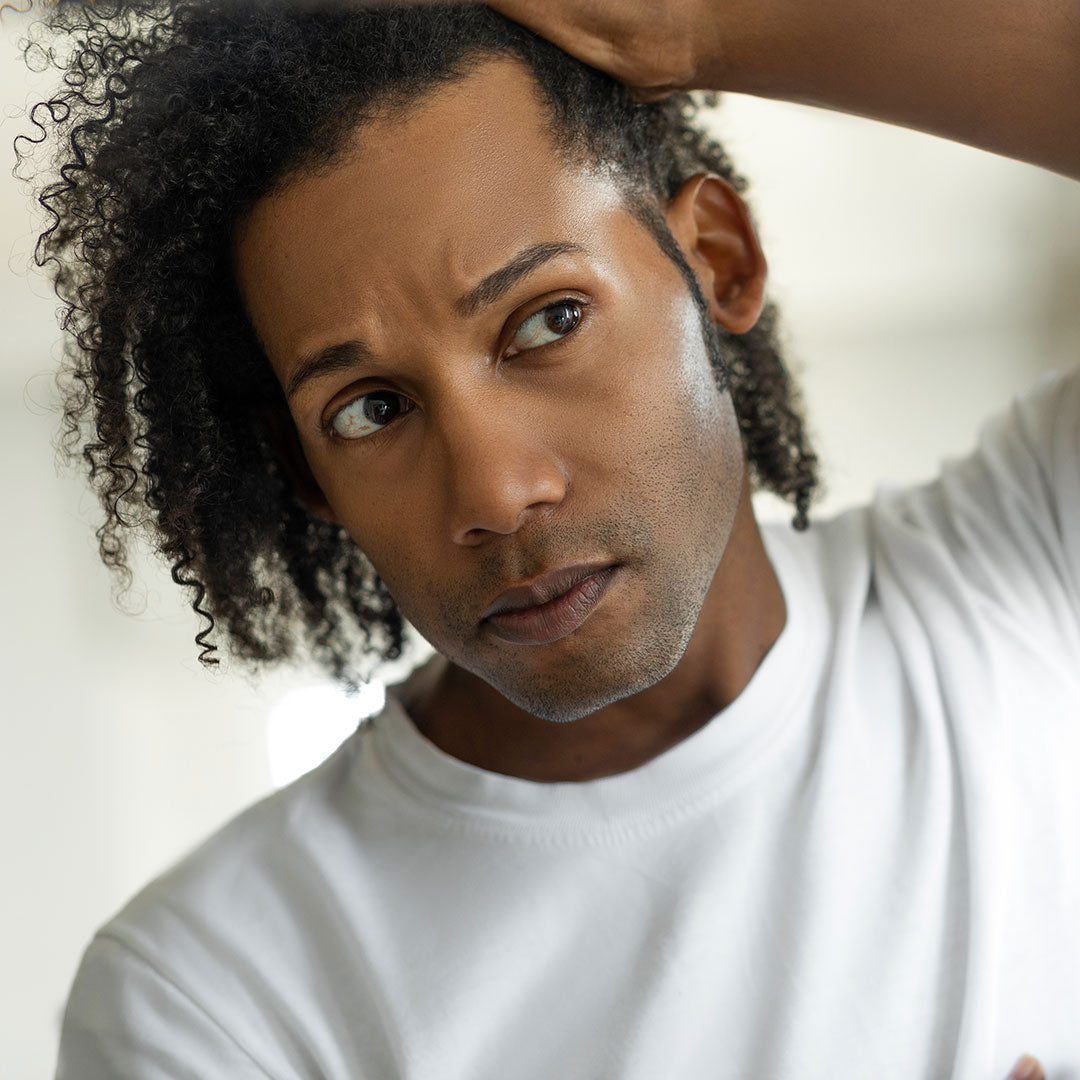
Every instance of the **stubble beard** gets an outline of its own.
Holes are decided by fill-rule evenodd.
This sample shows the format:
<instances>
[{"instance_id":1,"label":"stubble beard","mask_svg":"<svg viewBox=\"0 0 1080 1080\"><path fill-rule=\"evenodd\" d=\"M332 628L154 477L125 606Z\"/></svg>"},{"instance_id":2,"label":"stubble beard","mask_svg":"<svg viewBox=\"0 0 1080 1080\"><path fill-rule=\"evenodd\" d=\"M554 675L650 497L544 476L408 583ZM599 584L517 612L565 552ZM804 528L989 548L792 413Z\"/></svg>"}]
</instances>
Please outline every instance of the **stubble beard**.
<instances>
[{"instance_id":1,"label":"stubble beard","mask_svg":"<svg viewBox=\"0 0 1080 1080\"><path fill-rule=\"evenodd\" d=\"M641 610L638 635L628 640L622 636L618 648L571 653L556 667L539 673L524 654L501 651L486 665L480 651L466 655L459 649L432 644L453 663L484 681L512 704L538 718L555 724L572 723L657 684L676 668L688 648L730 533L739 493L721 490L724 479L705 470L679 477L674 483L681 500L699 500L712 489L718 529L725 520L729 525L722 537L713 532L702 539L714 555L689 567L682 551L669 556L669 565L656 570L644 584L645 603ZM637 519L604 529L594 539L611 551L637 551L656 567L657 540L654 531ZM698 304L703 344L717 393L727 398L727 368L723 342L703 303ZM466 606L456 599L442 605L437 624L452 628ZM476 634L460 625L447 636L460 642ZM567 536L559 541L563 550L589 550ZM635 564L631 563L622 571L633 573Z\"/></svg>"}]
</instances>

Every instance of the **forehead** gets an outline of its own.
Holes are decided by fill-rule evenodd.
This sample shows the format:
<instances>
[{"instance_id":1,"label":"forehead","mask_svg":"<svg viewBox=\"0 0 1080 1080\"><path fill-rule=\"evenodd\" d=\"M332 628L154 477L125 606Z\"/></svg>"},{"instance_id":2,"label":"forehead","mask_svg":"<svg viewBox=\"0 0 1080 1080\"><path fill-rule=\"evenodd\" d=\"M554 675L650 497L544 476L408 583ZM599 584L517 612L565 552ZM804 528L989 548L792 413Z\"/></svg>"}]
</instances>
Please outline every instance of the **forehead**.
<instances>
[{"instance_id":1,"label":"forehead","mask_svg":"<svg viewBox=\"0 0 1080 1080\"><path fill-rule=\"evenodd\" d=\"M272 354L285 337L290 349L314 347L329 314L368 300L373 304L403 304L407 296L424 298L424 304L452 301L492 269L531 243L572 240L587 247L602 218L622 205L613 183L583 165L571 167L556 149L547 114L537 98L532 77L519 62L501 58L483 62L467 76L429 94L405 111L393 111L361 125L343 156L330 167L294 179L258 203L236 232L235 263L241 290L260 336L272 322L274 342L263 340Z\"/></svg>"}]
</instances>

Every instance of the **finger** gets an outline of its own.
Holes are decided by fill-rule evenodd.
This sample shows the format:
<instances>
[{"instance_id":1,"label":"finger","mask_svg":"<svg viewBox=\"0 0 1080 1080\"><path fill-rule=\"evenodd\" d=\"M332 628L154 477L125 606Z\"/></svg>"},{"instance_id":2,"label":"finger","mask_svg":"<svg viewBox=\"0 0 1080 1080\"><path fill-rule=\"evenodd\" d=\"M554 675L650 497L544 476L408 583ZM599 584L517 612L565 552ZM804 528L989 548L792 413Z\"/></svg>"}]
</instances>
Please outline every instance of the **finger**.
<instances>
[{"instance_id":1,"label":"finger","mask_svg":"<svg viewBox=\"0 0 1080 1080\"><path fill-rule=\"evenodd\" d=\"M666 37L661 48L652 40L647 48L643 41L651 32L647 11L639 7L626 7L623 0L487 0L489 7L546 39L577 59L610 75L626 86L632 99L640 103L653 102L692 85L689 63L684 56L681 63L671 59L687 51ZM362 0L363 6L374 7L395 4L421 7L446 0ZM323 0L294 0L302 6L315 6Z\"/></svg>"},{"instance_id":2,"label":"finger","mask_svg":"<svg viewBox=\"0 0 1080 1080\"><path fill-rule=\"evenodd\" d=\"M1024 1054L1017 1060L1006 1080L1045 1080L1045 1075L1039 1060L1028 1054Z\"/></svg>"},{"instance_id":3,"label":"finger","mask_svg":"<svg viewBox=\"0 0 1080 1080\"><path fill-rule=\"evenodd\" d=\"M508 18L525 26L589 65L606 71L618 77L624 64L618 44L613 40L620 21L617 16L613 16L609 5L593 0L576 0L572 3L558 0L489 0L489 5Z\"/></svg>"},{"instance_id":4,"label":"finger","mask_svg":"<svg viewBox=\"0 0 1080 1080\"><path fill-rule=\"evenodd\" d=\"M641 103L648 103L658 101L683 88L674 86L663 86L665 87L646 88L628 87L629 95L634 102Z\"/></svg>"},{"instance_id":5,"label":"finger","mask_svg":"<svg viewBox=\"0 0 1080 1080\"><path fill-rule=\"evenodd\" d=\"M670 59L680 52L666 37L662 49L652 39L648 10L618 0L487 0L489 6L502 15L526 27L584 63L606 72L627 86L633 99L639 102L655 101L689 85L687 62L675 63ZM422 7L443 0L362 0L367 7L397 2ZM315 4L321 0L297 0L301 3Z\"/></svg>"}]
</instances>

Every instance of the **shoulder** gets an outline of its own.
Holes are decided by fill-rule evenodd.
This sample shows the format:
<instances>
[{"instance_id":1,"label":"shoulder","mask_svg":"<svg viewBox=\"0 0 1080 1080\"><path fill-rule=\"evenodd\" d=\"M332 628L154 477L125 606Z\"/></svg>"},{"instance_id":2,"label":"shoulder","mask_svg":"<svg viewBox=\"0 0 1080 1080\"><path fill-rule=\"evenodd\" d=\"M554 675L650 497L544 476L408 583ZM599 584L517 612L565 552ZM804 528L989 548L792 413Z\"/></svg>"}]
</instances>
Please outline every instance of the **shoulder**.
<instances>
[{"instance_id":1,"label":"shoulder","mask_svg":"<svg viewBox=\"0 0 1080 1080\"><path fill-rule=\"evenodd\" d=\"M924 576L942 592L952 580L967 584L983 608L1059 640L1063 632L1074 639L1080 626L1080 366L1066 372L1049 374L982 426L976 445L968 455L946 462L935 480L909 489L880 489L873 506L875 540L883 558L893 569Z\"/></svg>"},{"instance_id":2,"label":"shoulder","mask_svg":"<svg viewBox=\"0 0 1080 1080\"><path fill-rule=\"evenodd\" d=\"M148 884L98 932L97 940L110 942L155 968L194 998L220 995L224 987L256 969L286 963L299 912L312 907L328 891L328 880L334 873L335 859L327 854L343 834L353 846L357 838L353 810L355 800L355 761L366 735L366 724L319 767L244 811L170 869Z\"/></svg>"},{"instance_id":3,"label":"shoulder","mask_svg":"<svg viewBox=\"0 0 1080 1080\"><path fill-rule=\"evenodd\" d=\"M102 930L131 940L150 935L159 944L176 931L179 918L206 926L220 922L242 929L244 912L251 914L273 888L287 891L297 886L296 866L347 813L352 793L354 762L367 732L363 726L318 767L243 811L168 870L147 885Z\"/></svg>"},{"instance_id":4,"label":"shoulder","mask_svg":"<svg viewBox=\"0 0 1080 1080\"><path fill-rule=\"evenodd\" d=\"M173 1066L182 1061L185 1075L279 1076L299 1017L290 998L308 943L297 941L298 913L311 908L311 897L319 895L318 851L348 812L353 761L363 736L363 728L321 766L246 810L169 870L150 883L96 934L83 956L65 1011L58 1078L174 1077ZM319 919L308 920L317 938Z\"/></svg>"},{"instance_id":5,"label":"shoulder","mask_svg":"<svg viewBox=\"0 0 1080 1080\"><path fill-rule=\"evenodd\" d=\"M813 524L805 536L775 526L765 536L778 570L785 561L799 568L802 579L815 579L835 612L838 604L857 610L861 596L880 605L896 624L967 626L967 635L995 627L1013 637L1043 642L1049 649L1080 648L1080 366L1065 372L1048 374L986 422L969 453L945 462L935 478L911 486L881 485L868 505Z\"/></svg>"}]
</instances>

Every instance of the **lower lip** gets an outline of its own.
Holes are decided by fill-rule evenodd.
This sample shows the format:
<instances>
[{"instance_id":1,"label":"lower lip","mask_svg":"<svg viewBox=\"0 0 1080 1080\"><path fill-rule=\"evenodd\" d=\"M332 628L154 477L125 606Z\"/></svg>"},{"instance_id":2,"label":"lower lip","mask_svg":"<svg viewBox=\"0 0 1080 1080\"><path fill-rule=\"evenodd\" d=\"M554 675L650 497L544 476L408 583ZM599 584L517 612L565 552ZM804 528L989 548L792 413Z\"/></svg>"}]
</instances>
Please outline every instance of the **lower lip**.
<instances>
[{"instance_id":1,"label":"lower lip","mask_svg":"<svg viewBox=\"0 0 1080 1080\"><path fill-rule=\"evenodd\" d=\"M489 616L485 621L496 636L516 644L548 644L567 636L580 626L602 599L618 567L612 566L583 579L560 596L542 605L521 610Z\"/></svg>"}]
</instances>

